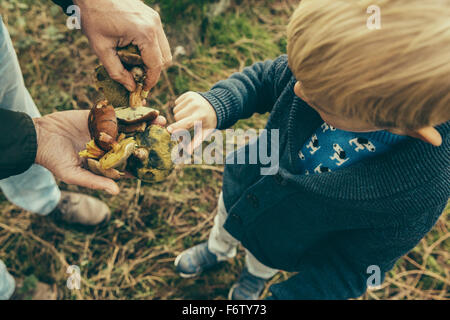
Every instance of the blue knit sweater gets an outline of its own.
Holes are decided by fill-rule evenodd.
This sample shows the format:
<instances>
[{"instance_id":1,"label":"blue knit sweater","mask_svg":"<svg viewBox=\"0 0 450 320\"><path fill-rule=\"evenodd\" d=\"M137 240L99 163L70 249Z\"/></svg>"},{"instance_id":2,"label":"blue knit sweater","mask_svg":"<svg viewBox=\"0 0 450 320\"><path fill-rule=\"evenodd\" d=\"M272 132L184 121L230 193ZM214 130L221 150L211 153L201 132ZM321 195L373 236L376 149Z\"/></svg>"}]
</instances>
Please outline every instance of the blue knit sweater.
<instances>
[{"instance_id":1,"label":"blue knit sweater","mask_svg":"<svg viewBox=\"0 0 450 320\"><path fill-rule=\"evenodd\" d=\"M279 129L280 143L280 159L278 175L260 175L261 164L226 165L223 180L223 193L225 205L229 215L224 227L237 239L260 261L270 267L298 273L286 281L273 285L270 289L275 299L344 299L358 297L366 291L369 277L373 274L373 266L379 266L382 275L393 267L396 260L413 248L435 224L443 210L450 195L450 121L437 127L443 138L443 144L438 148L415 139L406 139L387 152L333 172L307 175L296 173L295 166L301 148L323 121L317 113L294 94L293 88L296 81L288 67L286 55L275 60L257 63L223 81L218 82L210 91L202 94L216 110L219 129L229 128L239 119L250 117L253 113L270 113L266 129ZM248 153L249 145L237 151Z\"/></svg>"}]
</instances>

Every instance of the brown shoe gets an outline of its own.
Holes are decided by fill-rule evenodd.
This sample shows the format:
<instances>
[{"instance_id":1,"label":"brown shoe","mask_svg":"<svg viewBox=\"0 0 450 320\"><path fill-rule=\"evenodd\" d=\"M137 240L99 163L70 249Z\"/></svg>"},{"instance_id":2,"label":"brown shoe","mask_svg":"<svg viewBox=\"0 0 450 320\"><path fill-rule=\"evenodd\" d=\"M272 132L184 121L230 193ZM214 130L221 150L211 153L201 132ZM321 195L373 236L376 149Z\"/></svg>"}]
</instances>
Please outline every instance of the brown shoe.
<instances>
[{"instance_id":1,"label":"brown shoe","mask_svg":"<svg viewBox=\"0 0 450 320\"><path fill-rule=\"evenodd\" d=\"M103 202L93 197L82 194L70 192L62 191L60 201L55 210L50 214L57 220L58 220L73 224L79 224L87 226L94 226L109 220L111 213L109 207Z\"/></svg>"}]
</instances>

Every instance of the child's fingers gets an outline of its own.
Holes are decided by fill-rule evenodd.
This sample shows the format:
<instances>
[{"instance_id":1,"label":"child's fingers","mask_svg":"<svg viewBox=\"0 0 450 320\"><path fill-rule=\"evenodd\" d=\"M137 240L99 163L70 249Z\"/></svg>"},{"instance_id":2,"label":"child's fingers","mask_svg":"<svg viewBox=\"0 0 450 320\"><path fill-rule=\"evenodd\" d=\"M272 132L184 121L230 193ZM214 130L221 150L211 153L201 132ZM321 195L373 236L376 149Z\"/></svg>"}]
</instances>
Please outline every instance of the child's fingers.
<instances>
[{"instance_id":1,"label":"child's fingers","mask_svg":"<svg viewBox=\"0 0 450 320\"><path fill-rule=\"evenodd\" d=\"M125 171L124 174L123 179L132 179L136 178L134 175L127 171Z\"/></svg>"},{"instance_id":2,"label":"child's fingers","mask_svg":"<svg viewBox=\"0 0 450 320\"><path fill-rule=\"evenodd\" d=\"M176 104L174 108L173 107L173 112L174 114L178 112L184 108L188 105L189 105L190 101L190 100L184 100L181 102Z\"/></svg>"},{"instance_id":3,"label":"child's fingers","mask_svg":"<svg viewBox=\"0 0 450 320\"><path fill-rule=\"evenodd\" d=\"M183 109L182 109L179 111L175 113L174 112L174 117L176 121L179 121L192 115L192 108L187 107Z\"/></svg>"},{"instance_id":4,"label":"child's fingers","mask_svg":"<svg viewBox=\"0 0 450 320\"><path fill-rule=\"evenodd\" d=\"M193 154L194 150L198 148L202 143L214 130L215 129L203 129L199 134L195 135L188 147L188 152L190 152L190 154Z\"/></svg>"},{"instance_id":5,"label":"child's fingers","mask_svg":"<svg viewBox=\"0 0 450 320\"><path fill-rule=\"evenodd\" d=\"M167 122L166 118L162 116L159 116L151 123L154 124L164 127L165 126Z\"/></svg>"},{"instance_id":6,"label":"child's fingers","mask_svg":"<svg viewBox=\"0 0 450 320\"><path fill-rule=\"evenodd\" d=\"M177 98L175 101L176 104L180 103L188 97L191 92L189 91L190 92L186 92Z\"/></svg>"},{"instance_id":7,"label":"child's fingers","mask_svg":"<svg viewBox=\"0 0 450 320\"><path fill-rule=\"evenodd\" d=\"M184 129L187 130L193 127L196 120L195 118L191 117L187 117L170 125L167 129L170 133L175 132L175 131Z\"/></svg>"}]
</instances>

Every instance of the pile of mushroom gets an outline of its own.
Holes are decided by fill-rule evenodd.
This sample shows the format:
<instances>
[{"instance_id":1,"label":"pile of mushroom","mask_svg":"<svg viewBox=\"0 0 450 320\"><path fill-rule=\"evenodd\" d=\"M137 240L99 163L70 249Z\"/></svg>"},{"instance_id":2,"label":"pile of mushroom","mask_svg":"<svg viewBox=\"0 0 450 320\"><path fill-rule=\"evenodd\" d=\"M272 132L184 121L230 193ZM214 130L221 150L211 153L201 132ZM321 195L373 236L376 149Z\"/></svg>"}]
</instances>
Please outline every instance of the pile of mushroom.
<instances>
[{"instance_id":1,"label":"pile of mushroom","mask_svg":"<svg viewBox=\"0 0 450 320\"><path fill-rule=\"evenodd\" d=\"M92 140L86 145L86 149L80 152L81 157L87 158L87 167L93 172L117 180L124 176L126 171L146 182L159 182L165 179L173 169L173 164L171 160L171 151L175 144L171 139L170 135L166 129L160 126L151 124L159 115L159 111L143 105L143 101L147 98L149 92L143 91L144 71L143 62L136 47L131 45L125 48L118 50L118 54L125 67L131 72L137 84L136 90L130 93L119 83L111 79L103 66L97 67L95 71L96 86L102 92L106 99L96 103L91 110L88 119L89 130Z\"/></svg>"}]
</instances>

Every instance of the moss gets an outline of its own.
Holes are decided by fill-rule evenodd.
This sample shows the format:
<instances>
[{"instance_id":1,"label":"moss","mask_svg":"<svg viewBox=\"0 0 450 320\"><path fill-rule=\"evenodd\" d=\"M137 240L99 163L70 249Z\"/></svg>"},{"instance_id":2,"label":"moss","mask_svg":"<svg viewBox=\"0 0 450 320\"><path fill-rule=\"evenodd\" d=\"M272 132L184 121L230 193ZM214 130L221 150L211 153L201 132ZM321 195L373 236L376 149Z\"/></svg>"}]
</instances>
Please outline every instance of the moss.
<instances>
[{"instance_id":1,"label":"moss","mask_svg":"<svg viewBox=\"0 0 450 320\"><path fill-rule=\"evenodd\" d=\"M210 0L165 0L161 1L155 0L144 0L145 3L152 6L153 5L158 4L160 8L161 14L162 19L165 23L172 24L179 22L186 23L186 20L193 21L201 21L205 16L206 3L207 5Z\"/></svg>"},{"instance_id":2,"label":"moss","mask_svg":"<svg viewBox=\"0 0 450 320\"><path fill-rule=\"evenodd\" d=\"M181 75L176 76L174 85L175 85L176 94L181 94L185 92L190 90L191 88L190 78L181 74Z\"/></svg>"},{"instance_id":3,"label":"moss","mask_svg":"<svg viewBox=\"0 0 450 320\"><path fill-rule=\"evenodd\" d=\"M243 38L254 38L257 28L252 26L251 22L247 18L240 16L219 16L214 19L209 25L206 30L206 37L208 41L207 45L211 46L224 45L230 45Z\"/></svg>"}]
</instances>

